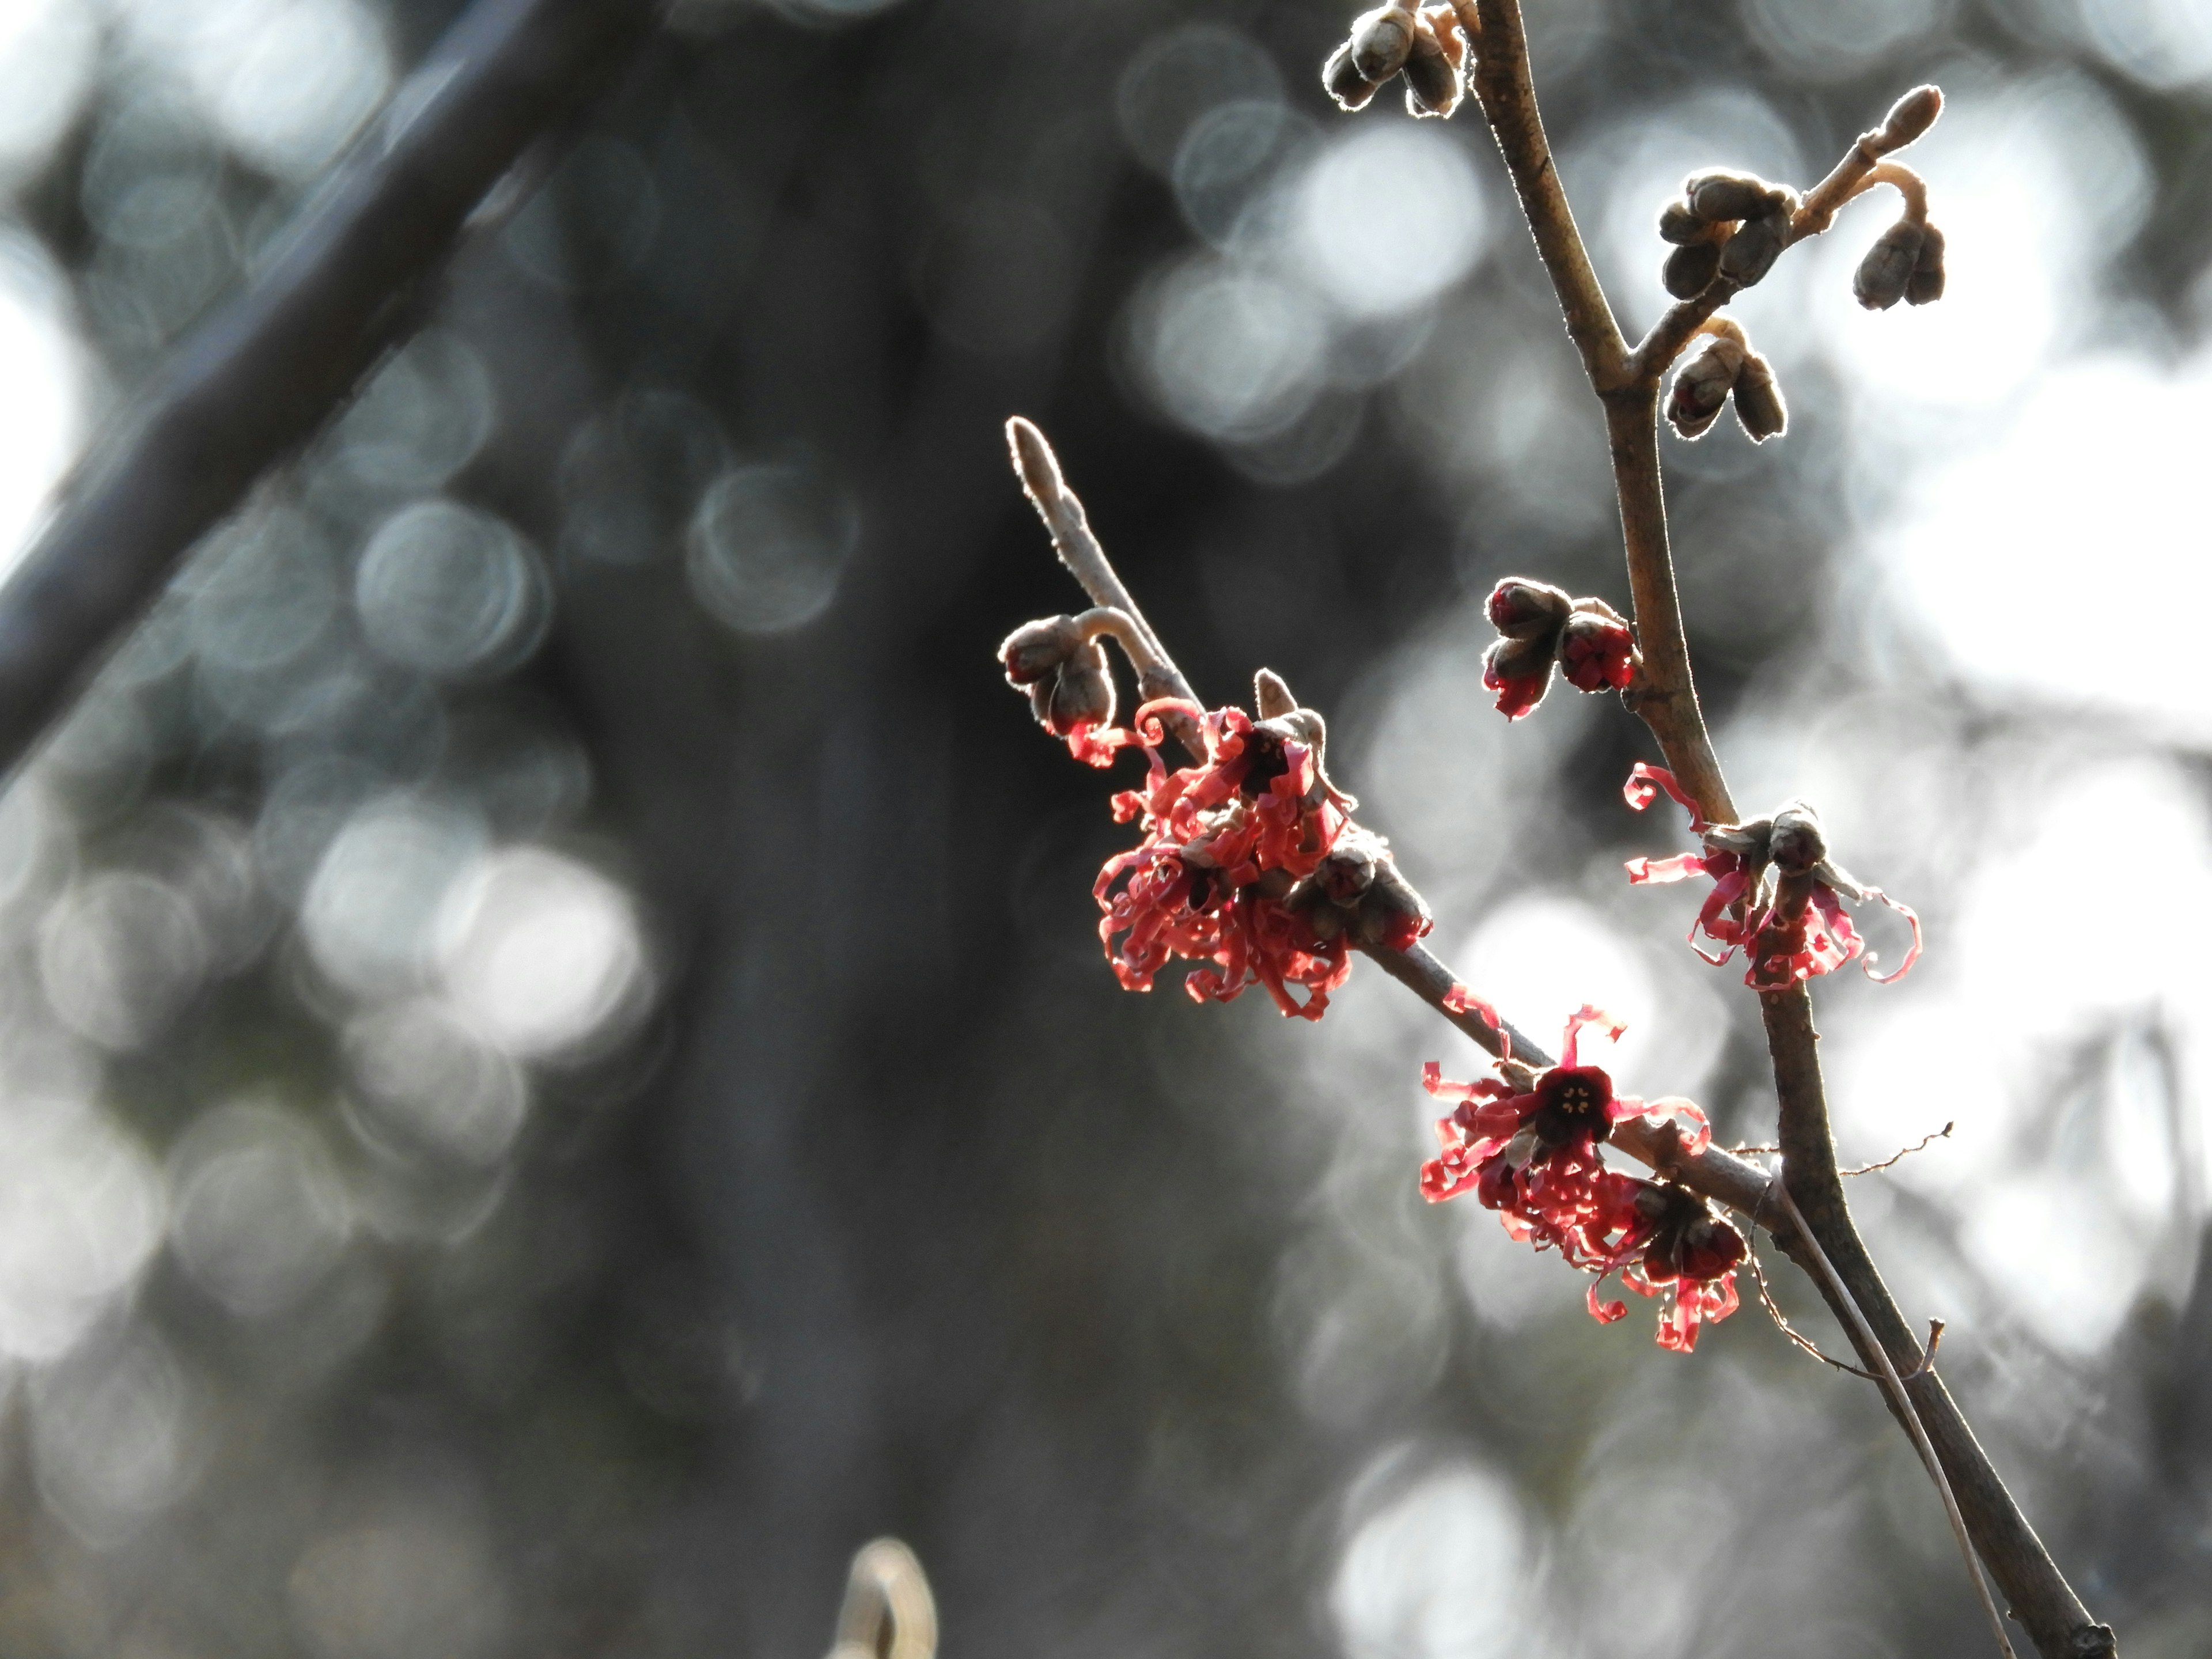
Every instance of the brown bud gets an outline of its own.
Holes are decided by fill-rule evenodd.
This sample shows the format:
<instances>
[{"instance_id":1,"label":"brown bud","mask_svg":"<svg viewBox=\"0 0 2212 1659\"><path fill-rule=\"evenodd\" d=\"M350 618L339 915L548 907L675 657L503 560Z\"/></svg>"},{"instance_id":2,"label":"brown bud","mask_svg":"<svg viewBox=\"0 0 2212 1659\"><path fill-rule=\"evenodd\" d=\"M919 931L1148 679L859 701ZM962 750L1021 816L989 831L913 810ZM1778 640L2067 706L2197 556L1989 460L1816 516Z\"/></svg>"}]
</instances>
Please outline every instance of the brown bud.
<instances>
[{"instance_id":1,"label":"brown bud","mask_svg":"<svg viewBox=\"0 0 2212 1659\"><path fill-rule=\"evenodd\" d=\"M1409 8L1388 4L1363 15L1354 21L1349 40L1353 62L1359 74L1370 82L1379 85L1404 67L1413 46L1415 18Z\"/></svg>"},{"instance_id":2,"label":"brown bud","mask_svg":"<svg viewBox=\"0 0 2212 1659\"><path fill-rule=\"evenodd\" d=\"M1690 441L1701 436L1711 426L1726 403L1743 364L1746 350L1735 341L1722 336L1711 336L1701 350L1677 371L1668 401L1667 418L1680 436Z\"/></svg>"},{"instance_id":3,"label":"brown bud","mask_svg":"<svg viewBox=\"0 0 2212 1659\"><path fill-rule=\"evenodd\" d=\"M1549 634L1526 639L1503 638L1492 643L1486 653L1485 664L1498 681L1516 680L1539 675L1548 676L1555 654L1557 642L1555 635Z\"/></svg>"},{"instance_id":4,"label":"brown bud","mask_svg":"<svg viewBox=\"0 0 2212 1659\"><path fill-rule=\"evenodd\" d=\"M1736 417L1742 428L1754 443L1760 443L1787 431L1787 410L1768 361L1755 352L1747 352L1732 392Z\"/></svg>"},{"instance_id":5,"label":"brown bud","mask_svg":"<svg viewBox=\"0 0 2212 1659\"><path fill-rule=\"evenodd\" d=\"M1528 579L1508 576L1495 586L1486 601L1486 613L1492 626L1512 641L1548 636L1565 620L1575 603L1563 589Z\"/></svg>"},{"instance_id":6,"label":"brown bud","mask_svg":"<svg viewBox=\"0 0 2212 1659\"><path fill-rule=\"evenodd\" d=\"M1325 64L1322 71L1323 84L1339 106L1347 112L1356 112L1364 107L1374 97L1380 84L1368 80L1358 70L1350 40L1340 44Z\"/></svg>"},{"instance_id":7,"label":"brown bud","mask_svg":"<svg viewBox=\"0 0 2212 1659\"><path fill-rule=\"evenodd\" d=\"M1359 898L1357 908L1357 937L1363 945L1403 951L1430 929L1431 916L1421 897L1398 870L1394 860L1387 852L1378 860L1372 881Z\"/></svg>"},{"instance_id":8,"label":"brown bud","mask_svg":"<svg viewBox=\"0 0 2212 1659\"><path fill-rule=\"evenodd\" d=\"M1744 220L1723 247L1719 263L1719 275L1741 288L1754 285L1772 268L1785 244L1789 225L1789 213L1785 209L1778 208Z\"/></svg>"},{"instance_id":9,"label":"brown bud","mask_svg":"<svg viewBox=\"0 0 2212 1659\"><path fill-rule=\"evenodd\" d=\"M1706 222L1698 218L1686 198L1669 203L1662 210L1658 220L1658 232L1662 240L1671 244L1687 245L1704 240L1707 228Z\"/></svg>"},{"instance_id":10,"label":"brown bud","mask_svg":"<svg viewBox=\"0 0 2212 1659\"><path fill-rule=\"evenodd\" d=\"M1934 125L1942 108L1943 96L1939 88L1926 83L1905 94L1892 106L1875 138L1875 148L1886 154L1914 142Z\"/></svg>"},{"instance_id":11,"label":"brown bud","mask_svg":"<svg viewBox=\"0 0 2212 1659\"><path fill-rule=\"evenodd\" d=\"M1814 809L1802 802L1790 802L1776 813L1769 839L1770 855L1778 867L1790 873L1808 872L1827 857L1825 838Z\"/></svg>"},{"instance_id":12,"label":"brown bud","mask_svg":"<svg viewBox=\"0 0 2212 1659\"><path fill-rule=\"evenodd\" d=\"M1719 270L1722 248L1710 240L1674 247L1662 265L1662 281L1668 292L1676 299L1686 300L1698 296L1711 282Z\"/></svg>"},{"instance_id":13,"label":"brown bud","mask_svg":"<svg viewBox=\"0 0 2212 1659\"><path fill-rule=\"evenodd\" d=\"M1684 196L1696 218L1709 223L1750 219L1774 210L1785 202L1788 192L1754 175L1725 171L1713 171L1691 176L1685 183Z\"/></svg>"},{"instance_id":14,"label":"brown bud","mask_svg":"<svg viewBox=\"0 0 2212 1659\"><path fill-rule=\"evenodd\" d=\"M1255 710L1261 719L1266 720L1289 715L1297 711L1299 705L1283 678L1273 671L1263 667L1255 673Z\"/></svg>"},{"instance_id":15,"label":"brown bud","mask_svg":"<svg viewBox=\"0 0 2212 1659\"><path fill-rule=\"evenodd\" d=\"M1456 107L1462 94L1462 84L1459 66L1447 51L1429 15L1418 14L1412 46L1404 64L1407 111L1415 117L1433 116L1448 118Z\"/></svg>"},{"instance_id":16,"label":"brown bud","mask_svg":"<svg viewBox=\"0 0 2212 1659\"><path fill-rule=\"evenodd\" d=\"M1062 616L1027 623L1010 635L1001 646L1000 654L1008 683L1017 685L1030 685L1049 675L1082 650L1085 641L1073 617Z\"/></svg>"},{"instance_id":17,"label":"brown bud","mask_svg":"<svg viewBox=\"0 0 2212 1659\"><path fill-rule=\"evenodd\" d=\"M1055 737L1067 737L1080 725L1099 727L1111 724L1115 707L1115 696L1104 651L1097 643L1091 641L1048 678L1029 686L1032 708L1040 722Z\"/></svg>"},{"instance_id":18,"label":"brown bud","mask_svg":"<svg viewBox=\"0 0 2212 1659\"><path fill-rule=\"evenodd\" d=\"M1886 229L1861 261L1853 277L1853 293L1863 307L1877 310L1890 308L1905 296L1927 234L1922 225L1902 218Z\"/></svg>"},{"instance_id":19,"label":"brown bud","mask_svg":"<svg viewBox=\"0 0 2212 1659\"><path fill-rule=\"evenodd\" d=\"M1932 223L1923 226L1924 233L1916 263L1904 295L1908 303L1916 307L1940 301L1945 289L1944 239L1942 232Z\"/></svg>"}]
</instances>

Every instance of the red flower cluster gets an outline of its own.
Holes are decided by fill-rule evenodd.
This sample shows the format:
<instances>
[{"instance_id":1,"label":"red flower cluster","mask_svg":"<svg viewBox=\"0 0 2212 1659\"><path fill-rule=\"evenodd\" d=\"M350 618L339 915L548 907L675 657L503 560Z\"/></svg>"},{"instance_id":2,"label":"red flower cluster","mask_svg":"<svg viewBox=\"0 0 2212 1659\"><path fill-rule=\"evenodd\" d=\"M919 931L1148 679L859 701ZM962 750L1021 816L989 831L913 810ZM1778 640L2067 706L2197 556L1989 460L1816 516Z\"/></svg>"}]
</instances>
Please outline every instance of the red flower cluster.
<instances>
[{"instance_id":1,"label":"red flower cluster","mask_svg":"<svg viewBox=\"0 0 2212 1659\"><path fill-rule=\"evenodd\" d=\"M1745 1253L1742 1237L1692 1194L1608 1170L1599 1150L1616 1123L1635 1116L1686 1121L1685 1152L1693 1156L1710 1144L1710 1128L1699 1108L1677 1097L1651 1103L1616 1094L1604 1069L1579 1063L1578 1038L1583 1027L1596 1024L1617 1038L1620 1025L1588 1006L1568 1022L1559 1064L1540 1073L1509 1058L1498 1062L1498 1077L1465 1084L1445 1079L1433 1060L1424 1067L1424 1085L1433 1097L1457 1103L1436 1126L1442 1150L1420 1172L1423 1195L1437 1203L1472 1189L1516 1239L1556 1249L1571 1264L1595 1275L1587 1298L1592 1316L1608 1323L1625 1314L1625 1305L1597 1301L1601 1279L1617 1270L1640 1295L1669 1295L1660 1322L1661 1346L1688 1352L1701 1321L1724 1318L1736 1305L1732 1272ZM1463 997L1464 1003L1490 1015L1475 999Z\"/></svg>"},{"instance_id":2,"label":"red flower cluster","mask_svg":"<svg viewBox=\"0 0 2212 1659\"><path fill-rule=\"evenodd\" d=\"M1518 719L1536 707L1547 692L1555 662L1570 684L1584 692L1625 689L1632 682L1638 659L1634 638L1626 621L1601 599L1572 599L1563 590L1529 579L1513 577L1498 581L1487 599L1487 617L1503 636L1485 653L1484 687L1498 694L1496 707L1510 719Z\"/></svg>"},{"instance_id":3,"label":"red flower cluster","mask_svg":"<svg viewBox=\"0 0 2212 1659\"><path fill-rule=\"evenodd\" d=\"M1124 988L1146 991L1171 957L1206 963L1185 979L1194 999L1228 1001L1257 982L1285 1013L1317 1019L1350 971L1349 946L1377 943L1402 950L1429 930L1427 912L1396 871L1384 842L1351 823L1352 801L1332 786L1322 768L1324 731L1319 716L1306 708L1258 722L1235 708L1212 711L1163 700L1139 709L1134 732L1121 739L1145 748L1150 769L1145 787L1114 797L1115 819L1140 822L1140 844L1107 860L1094 889L1102 908L1101 939ZM1207 752L1203 764L1170 771L1163 761L1161 712L1174 709L1199 723Z\"/></svg>"},{"instance_id":4,"label":"red flower cluster","mask_svg":"<svg viewBox=\"0 0 2212 1659\"><path fill-rule=\"evenodd\" d=\"M1899 913L1911 927L1911 943L1900 966L1887 975L1874 975L1875 956L1867 953L1862 966L1877 982L1890 983L1911 969L1922 952L1922 929L1917 913L1876 889L1859 884L1828 859L1818 819L1808 806L1792 801L1768 817L1740 825L1709 824L1669 771L1638 763L1623 788L1630 806L1642 811L1662 790L1688 811L1692 829L1705 843L1705 852L1659 860L1635 858L1626 865L1632 884L1670 883L1703 873L1715 882L1687 936L1692 949L1713 965L1724 964L1741 945L1749 963L1745 983L1759 990L1783 988L1835 969L1863 955L1865 946L1843 903L1875 900ZM1698 942L1700 933L1720 947L1717 953Z\"/></svg>"}]
</instances>

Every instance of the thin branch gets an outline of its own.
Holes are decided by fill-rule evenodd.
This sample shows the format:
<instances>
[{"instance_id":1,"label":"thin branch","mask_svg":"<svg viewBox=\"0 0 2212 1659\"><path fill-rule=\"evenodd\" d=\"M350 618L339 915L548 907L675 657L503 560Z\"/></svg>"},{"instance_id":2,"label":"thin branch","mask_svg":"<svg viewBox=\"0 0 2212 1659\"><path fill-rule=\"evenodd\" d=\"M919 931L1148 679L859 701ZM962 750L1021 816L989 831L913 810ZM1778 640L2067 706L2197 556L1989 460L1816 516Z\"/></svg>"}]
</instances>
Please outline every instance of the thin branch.
<instances>
[{"instance_id":1,"label":"thin branch","mask_svg":"<svg viewBox=\"0 0 2212 1659\"><path fill-rule=\"evenodd\" d=\"M1911 1399L1882 1344L1876 1338L1793 1201L1785 1183L1777 1182L1776 1189L1781 1203L1804 1239L1822 1276L1851 1317L1852 1328L1861 1345L1878 1365L1881 1378L1942 1498L1959 1547L2005 1659L2015 1659L2002 1614L1996 1606L1949 1481Z\"/></svg>"},{"instance_id":2,"label":"thin branch","mask_svg":"<svg viewBox=\"0 0 2212 1659\"><path fill-rule=\"evenodd\" d=\"M536 138L572 118L602 92L651 32L658 8L651 0L478 0L398 92L288 234L286 247L254 285L196 332L149 384L123 422L67 480L54 517L0 592L0 771L12 769L91 678L196 540L238 504L255 479L319 430L380 357L422 319L417 298L447 261L476 210Z\"/></svg>"},{"instance_id":3,"label":"thin branch","mask_svg":"<svg viewBox=\"0 0 2212 1659\"><path fill-rule=\"evenodd\" d=\"M1931 1133L1915 1144L1904 1147L1887 1159L1838 1171L1841 1176L1847 1177L1885 1170L1893 1167L1905 1158L1924 1149L1937 1139L1950 1138L1955 1127L1954 1122L1947 1122L1941 1130Z\"/></svg>"}]
</instances>

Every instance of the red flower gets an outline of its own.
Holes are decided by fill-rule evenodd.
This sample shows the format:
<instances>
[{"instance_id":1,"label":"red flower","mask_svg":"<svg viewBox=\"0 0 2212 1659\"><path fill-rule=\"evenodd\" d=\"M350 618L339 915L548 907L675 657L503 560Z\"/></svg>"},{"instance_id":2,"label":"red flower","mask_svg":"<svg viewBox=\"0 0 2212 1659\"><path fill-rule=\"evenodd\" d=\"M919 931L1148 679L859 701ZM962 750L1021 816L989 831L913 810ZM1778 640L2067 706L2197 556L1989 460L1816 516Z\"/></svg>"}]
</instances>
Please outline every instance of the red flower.
<instances>
[{"instance_id":1,"label":"red flower","mask_svg":"<svg viewBox=\"0 0 2212 1659\"><path fill-rule=\"evenodd\" d=\"M1498 1212L1509 1234L1559 1249L1574 1265L1593 1268L1613 1261L1632 1215L1621 1208L1625 1192L1603 1165L1599 1150L1616 1123L1633 1116L1684 1117L1691 1126L1685 1149L1693 1155L1711 1141L1703 1112L1685 1100L1668 1099L1651 1103L1616 1094L1607 1072L1579 1062L1578 1039L1583 1026L1596 1024L1617 1038L1620 1024L1587 1006L1568 1021L1559 1064L1540 1073L1509 1058L1498 1062L1498 1077L1465 1084L1445 1080L1435 1061L1424 1067L1424 1085L1433 1097L1458 1103L1450 1115L1437 1122L1441 1153L1421 1170L1421 1190L1431 1202L1441 1202L1472 1188L1484 1206ZM1462 997L1463 1006L1483 1008L1473 997Z\"/></svg>"},{"instance_id":2,"label":"red flower","mask_svg":"<svg viewBox=\"0 0 2212 1659\"><path fill-rule=\"evenodd\" d=\"M1584 693L1626 690L1634 676L1636 650L1633 636L1626 623L1617 617L1578 609L1562 630L1558 655L1565 679Z\"/></svg>"},{"instance_id":3,"label":"red flower","mask_svg":"<svg viewBox=\"0 0 2212 1659\"><path fill-rule=\"evenodd\" d=\"M1709 824L1669 771L1638 762L1623 789L1629 805L1642 811L1662 790L1685 808L1706 850L1662 860L1632 859L1626 865L1630 880L1636 884L1668 883L1704 873L1716 884L1690 928L1689 943L1705 960L1719 966L1741 945L1749 963L1745 983L1761 990L1781 988L1828 972L1862 955L1865 946L1843 903L1875 900L1899 913L1911 927L1911 943L1899 967L1887 975L1874 975L1875 957L1867 953L1862 966L1877 982L1888 983L1909 971L1920 956L1923 939L1917 914L1881 891L1859 884L1830 860L1816 816L1803 803L1790 802L1771 817L1738 826ZM1721 947L1716 953L1698 942L1700 933Z\"/></svg>"},{"instance_id":4,"label":"red flower","mask_svg":"<svg viewBox=\"0 0 2212 1659\"><path fill-rule=\"evenodd\" d=\"M1340 929L1325 938L1309 911L1288 903L1297 883L1316 873L1349 827L1350 800L1328 783L1321 766L1322 732L1318 717L1305 710L1259 723L1235 708L1212 711L1163 701L1145 705L1126 741L1144 747L1150 768L1145 786L1114 797L1117 820L1139 819L1144 837L1138 847L1107 860L1093 889L1104 913L1099 933L1117 976L1127 988L1146 991L1170 956L1209 963L1188 975L1185 987L1195 1000L1231 1000L1255 982L1264 987L1285 1013L1317 1019L1349 971L1348 936ZM1158 714L1176 708L1200 724L1208 753L1201 764L1170 772L1158 752L1165 737ZM1303 1002L1290 994L1293 986L1308 993Z\"/></svg>"}]
</instances>

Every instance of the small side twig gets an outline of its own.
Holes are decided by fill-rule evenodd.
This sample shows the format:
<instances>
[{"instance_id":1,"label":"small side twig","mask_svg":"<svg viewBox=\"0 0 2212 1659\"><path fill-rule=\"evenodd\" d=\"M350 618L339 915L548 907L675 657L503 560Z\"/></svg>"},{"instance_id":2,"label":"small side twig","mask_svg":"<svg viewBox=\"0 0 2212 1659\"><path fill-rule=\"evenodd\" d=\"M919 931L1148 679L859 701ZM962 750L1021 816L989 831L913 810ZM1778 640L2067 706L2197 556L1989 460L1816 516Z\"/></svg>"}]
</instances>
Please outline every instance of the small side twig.
<instances>
[{"instance_id":1,"label":"small side twig","mask_svg":"<svg viewBox=\"0 0 2212 1659\"><path fill-rule=\"evenodd\" d=\"M1938 1139L1950 1138L1956 1124L1953 1121L1945 1124L1942 1129L1924 1136L1920 1141L1901 1149L1887 1159L1861 1166L1839 1170L1838 1174L1844 1176L1854 1176L1883 1170L1893 1167L1905 1158L1924 1149Z\"/></svg>"},{"instance_id":2,"label":"small side twig","mask_svg":"<svg viewBox=\"0 0 2212 1659\"><path fill-rule=\"evenodd\" d=\"M1755 1249L1747 1253L1747 1261L1753 1276L1759 1300L1777 1330L1800 1350L1825 1364L1869 1382L1881 1382L1880 1375L1832 1356L1793 1326L1775 1299ZM1919 1364L1911 1371L1901 1374L1902 1380L1908 1382L1931 1371L1945 1323L1940 1320L1929 1320L1929 1337Z\"/></svg>"}]
</instances>

